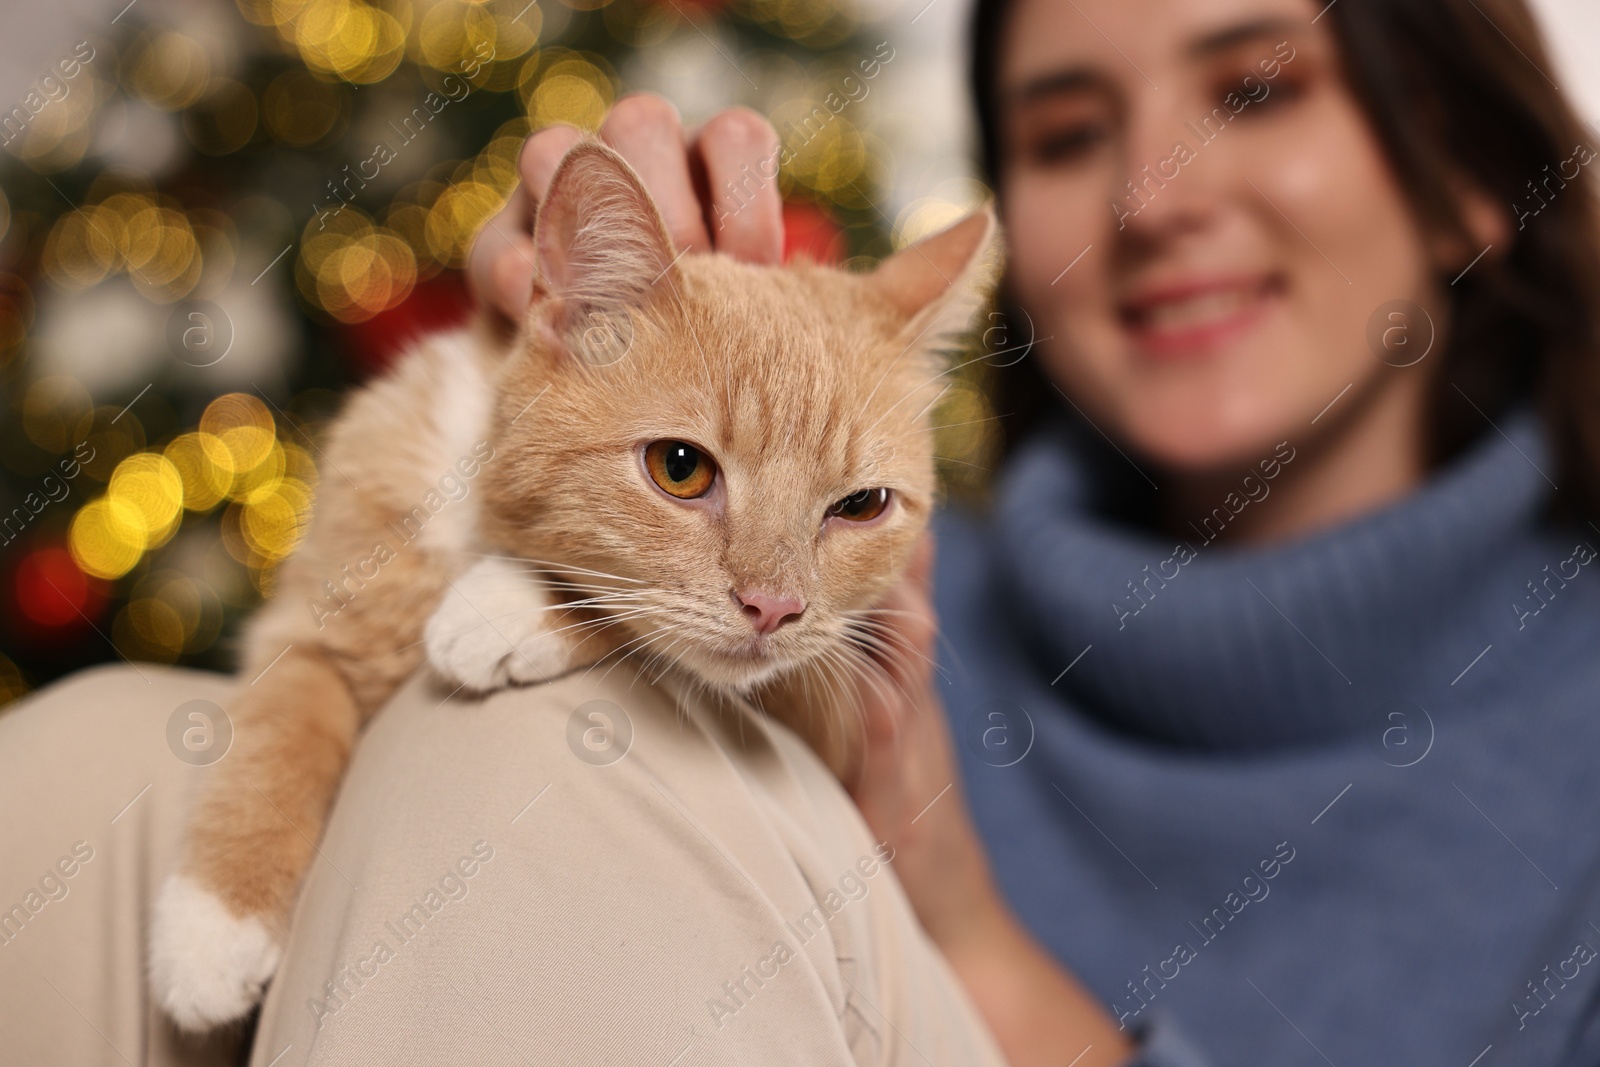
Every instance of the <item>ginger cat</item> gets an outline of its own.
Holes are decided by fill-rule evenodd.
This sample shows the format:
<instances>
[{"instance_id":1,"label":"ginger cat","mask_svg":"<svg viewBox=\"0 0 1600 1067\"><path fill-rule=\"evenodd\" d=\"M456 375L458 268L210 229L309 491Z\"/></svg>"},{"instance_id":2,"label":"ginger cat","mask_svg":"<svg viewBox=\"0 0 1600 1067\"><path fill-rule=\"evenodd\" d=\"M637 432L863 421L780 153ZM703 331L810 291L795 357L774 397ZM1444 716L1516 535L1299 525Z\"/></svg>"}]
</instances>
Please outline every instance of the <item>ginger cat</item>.
<instances>
[{"instance_id":1,"label":"ginger cat","mask_svg":"<svg viewBox=\"0 0 1600 1067\"><path fill-rule=\"evenodd\" d=\"M179 871L168 879L154 909L150 970L157 998L179 1026L198 1031L246 1015L275 971L299 886L362 724L427 657L452 684L482 691L631 657L700 682L708 692L753 695L844 774L857 756L857 711L843 682L874 669L866 648L884 646L870 609L900 577L926 524L936 487L928 412L941 393L940 338L967 325L996 276L996 224L988 208L858 274L806 264L777 268L675 252L654 202L620 155L587 141L565 157L537 217L535 299L509 346L470 330L430 337L354 398L331 432L314 520L246 639L242 684L229 710L236 731L232 752L213 768L193 814Z\"/></svg>"}]
</instances>

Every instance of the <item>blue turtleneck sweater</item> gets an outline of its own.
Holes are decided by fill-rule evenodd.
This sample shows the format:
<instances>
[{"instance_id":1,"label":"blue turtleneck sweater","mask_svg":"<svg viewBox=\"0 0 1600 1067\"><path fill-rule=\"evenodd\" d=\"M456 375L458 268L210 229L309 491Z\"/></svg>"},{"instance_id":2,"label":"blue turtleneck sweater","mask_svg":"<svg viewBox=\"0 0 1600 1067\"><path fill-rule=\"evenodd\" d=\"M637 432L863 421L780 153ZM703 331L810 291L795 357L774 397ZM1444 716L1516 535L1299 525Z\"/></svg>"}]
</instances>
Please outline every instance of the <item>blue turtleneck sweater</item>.
<instances>
[{"instance_id":1,"label":"blue turtleneck sweater","mask_svg":"<svg viewBox=\"0 0 1600 1067\"><path fill-rule=\"evenodd\" d=\"M1209 541L1247 507L1258 507L1296 460L1290 440L1179 540L1114 516L1150 475L1064 422L1045 427L1011 458L987 513L948 510L938 517L937 603L945 636L946 701L975 818L1004 891L1030 930L1143 1042L1142 1064L1482 1067L1600 1064L1600 529L1546 518L1556 469L1537 417L1527 410L1501 421L1408 498L1336 528L1264 549Z\"/></svg>"}]
</instances>

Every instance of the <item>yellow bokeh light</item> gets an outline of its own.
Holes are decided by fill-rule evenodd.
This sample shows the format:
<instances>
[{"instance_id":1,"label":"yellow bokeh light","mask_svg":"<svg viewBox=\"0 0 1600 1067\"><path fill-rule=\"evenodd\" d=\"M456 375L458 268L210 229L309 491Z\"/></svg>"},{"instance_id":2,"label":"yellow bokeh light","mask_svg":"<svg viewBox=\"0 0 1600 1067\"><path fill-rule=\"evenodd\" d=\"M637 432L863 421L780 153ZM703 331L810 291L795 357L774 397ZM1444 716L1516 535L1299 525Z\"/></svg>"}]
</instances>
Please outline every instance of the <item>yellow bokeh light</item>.
<instances>
[{"instance_id":1,"label":"yellow bokeh light","mask_svg":"<svg viewBox=\"0 0 1600 1067\"><path fill-rule=\"evenodd\" d=\"M199 427L202 432L220 436L227 430L237 427L250 426L270 431L275 425L271 414L260 399L250 394L234 392L222 395L213 400L206 408L201 417Z\"/></svg>"},{"instance_id":2,"label":"yellow bokeh light","mask_svg":"<svg viewBox=\"0 0 1600 1067\"><path fill-rule=\"evenodd\" d=\"M376 226L358 209L347 205L336 215L307 222L296 266L296 282L305 298L343 322L360 322L399 304L410 294L419 276L417 256L411 243L389 227Z\"/></svg>"},{"instance_id":3,"label":"yellow bokeh light","mask_svg":"<svg viewBox=\"0 0 1600 1067\"><path fill-rule=\"evenodd\" d=\"M315 459L310 452L291 442L285 441L282 445L285 459L284 476L286 480L292 479L301 482L309 488L314 487L319 481Z\"/></svg>"},{"instance_id":4,"label":"yellow bokeh light","mask_svg":"<svg viewBox=\"0 0 1600 1067\"><path fill-rule=\"evenodd\" d=\"M93 405L88 391L74 378L60 375L41 378L29 385L22 404L23 427L30 440L45 450L55 453L65 452L83 439L93 423Z\"/></svg>"},{"instance_id":5,"label":"yellow bokeh light","mask_svg":"<svg viewBox=\"0 0 1600 1067\"><path fill-rule=\"evenodd\" d=\"M153 105L168 110L179 110L195 102L204 92L210 77L210 64L204 47L194 39L175 30L143 32L129 49L125 65L125 77L134 93Z\"/></svg>"},{"instance_id":6,"label":"yellow bokeh light","mask_svg":"<svg viewBox=\"0 0 1600 1067\"><path fill-rule=\"evenodd\" d=\"M303 60L310 69L360 84L378 82L392 73L402 58L406 29L393 15L379 8L350 0L308 0L293 22L293 38Z\"/></svg>"},{"instance_id":7,"label":"yellow bokeh light","mask_svg":"<svg viewBox=\"0 0 1600 1067\"><path fill-rule=\"evenodd\" d=\"M57 218L46 241L42 265L45 273L56 285L69 290L83 289L98 283L124 262L118 249L124 230L120 217L95 205L90 205L79 211L66 213Z\"/></svg>"},{"instance_id":8,"label":"yellow bokeh light","mask_svg":"<svg viewBox=\"0 0 1600 1067\"><path fill-rule=\"evenodd\" d=\"M229 499L242 503L249 503L273 492L283 478L286 467L286 457L281 443L272 440L259 462L247 469L240 470L228 493ZM245 431L232 431L240 434Z\"/></svg>"},{"instance_id":9,"label":"yellow bokeh light","mask_svg":"<svg viewBox=\"0 0 1600 1067\"><path fill-rule=\"evenodd\" d=\"M76 563L86 574L106 579L120 578L138 563L146 547L146 537L137 519L127 507L114 506L108 498L100 498L87 504L76 513L69 528L68 547Z\"/></svg>"},{"instance_id":10,"label":"yellow bokeh light","mask_svg":"<svg viewBox=\"0 0 1600 1067\"><path fill-rule=\"evenodd\" d=\"M235 469L231 453L221 439L209 433L190 432L179 436L167 445L164 454L180 474L183 488L183 504L186 509L198 512L210 511L224 499L233 483Z\"/></svg>"},{"instance_id":11,"label":"yellow bokeh light","mask_svg":"<svg viewBox=\"0 0 1600 1067\"><path fill-rule=\"evenodd\" d=\"M3 654L0 654L0 708L20 698L27 693L29 688L20 671L12 661Z\"/></svg>"},{"instance_id":12,"label":"yellow bokeh light","mask_svg":"<svg viewBox=\"0 0 1600 1067\"><path fill-rule=\"evenodd\" d=\"M802 42L813 48L827 47L844 40L855 27L855 20L848 10L848 6L833 0L744 0L743 6L749 17L774 26L782 37Z\"/></svg>"},{"instance_id":13,"label":"yellow bokeh light","mask_svg":"<svg viewBox=\"0 0 1600 1067\"><path fill-rule=\"evenodd\" d=\"M199 280L202 264L199 244L188 218L169 201L163 204L140 192L119 192L58 218L46 242L43 267L48 277L65 289L83 289L113 273L125 270L141 293L154 301L167 303L187 295Z\"/></svg>"},{"instance_id":14,"label":"yellow bokeh light","mask_svg":"<svg viewBox=\"0 0 1600 1067\"><path fill-rule=\"evenodd\" d=\"M211 646L219 635L222 619L221 606L215 593L203 578L199 581L187 574L177 570L164 570L153 573L139 582L134 592L135 600L150 595L168 608L177 622L177 636L181 637L181 652L192 653L202 651ZM172 637L171 629L152 626L140 634L145 639L159 642Z\"/></svg>"},{"instance_id":15,"label":"yellow bokeh light","mask_svg":"<svg viewBox=\"0 0 1600 1067\"><path fill-rule=\"evenodd\" d=\"M346 322L362 321L399 304L411 291L417 279L416 258L409 245L392 232L386 230L372 233L345 244L326 258L317 274L317 301L335 317Z\"/></svg>"},{"instance_id":16,"label":"yellow bokeh light","mask_svg":"<svg viewBox=\"0 0 1600 1067\"><path fill-rule=\"evenodd\" d=\"M229 454L235 474L234 483L229 495L236 497L239 493L247 491L243 480L255 474L262 466L270 463L279 447L271 430L251 425L242 425L226 429L216 436Z\"/></svg>"},{"instance_id":17,"label":"yellow bokeh light","mask_svg":"<svg viewBox=\"0 0 1600 1067\"><path fill-rule=\"evenodd\" d=\"M111 91L105 83L90 75L84 77L64 96L50 101L48 106L34 115L20 135L8 143L7 148L19 157L34 171L47 174L62 171L77 164L88 150L95 127L91 120L97 103L109 96Z\"/></svg>"},{"instance_id":18,"label":"yellow bokeh light","mask_svg":"<svg viewBox=\"0 0 1600 1067\"><path fill-rule=\"evenodd\" d=\"M424 15L419 26L417 54L421 61L439 71L458 74L486 56L500 54L500 29L494 16L484 5L457 0L440 0Z\"/></svg>"},{"instance_id":19,"label":"yellow bokeh light","mask_svg":"<svg viewBox=\"0 0 1600 1067\"><path fill-rule=\"evenodd\" d=\"M123 642L130 636L137 638L137 647L142 657L170 663L183 651L187 635L183 619L173 604L162 598L141 595L124 606L113 624L113 634Z\"/></svg>"},{"instance_id":20,"label":"yellow bokeh light","mask_svg":"<svg viewBox=\"0 0 1600 1067\"><path fill-rule=\"evenodd\" d=\"M283 461L282 449L275 438L275 424L271 414L261 400L249 394L231 393L217 398L208 405L200 420L201 447L211 447L202 439L209 435L227 454L227 461L212 460L218 468L217 479L223 466L231 470L232 478L225 495L232 499L239 499L264 480L270 480L281 476Z\"/></svg>"},{"instance_id":21,"label":"yellow bokeh light","mask_svg":"<svg viewBox=\"0 0 1600 1067\"><path fill-rule=\"evenodd\" d=\"M447 188L433 205L424 228L424 235L430 254L442 264L452 267L462 267L477 231L505 204L505 195L487 184L468 180Z\"/></svg>"},{"instance_id":22,"label":"yellow bokeh light","mask_svg":"<svg viewBox=\"0 0 1600 1067\"><path fill-rule=\"evenodd\" d=\"M992 200L992 193L983 182L969 178L950 178L936 184L929 194L913 201L901 210L894 223L893 239L895 248L902 248L946 228L982 204Z\"/></svg>"},{"instance_id":23,"label":"yellow bokeh light","mask_svg":"<svg viewBox=\"0 0 1600 1067\"><path fill-rule=\"evenodd\" d=\"M283 72L268 85L262 99L262 118L267 129L275 138L292 147L305 148L324 140L340 125L345 116L345 105L340 86L319 80L306 70L297 68Z\"/></svg>"},{"instance_id":24,"label":"yellow bokeh light","mask_svg":"<svg viewBox=\"0 0 1600 1067\"><path fill-rule=\"evenodd\" d=\"M244 539L251 549L267 561L276 562L290 554L301 537L311 504L311 493L309 488L297 480L285 479L276 484L271 491L254 498L245 506L240 524Z\"/></svg>"},{"instance_id":25,"label":"yellow bokeh light","mask_svg":"<svg viewBox=\"0 0 1600 1067\"><path fill-rule=\"evenodd\" d=\"M526 136L497 136L469 163L469 173L460 175L464 179L470 179L489 186L507 197L520 180L519 157Z\"/></svg>"},{"instance_id":26,"label":"yellow bokeh light","mask_svg":"<svg viewBox=\"0 0 1600 1067\"><path fill-rule=\"evenodd\" d=\"M128 457L118 464L110 479L106 498L121 520L139 527L144 536L146 550L163 544L176 530L181 517L184 493L182 479L175 465L159 453L141 452Z\"/></svg>"},{"instance_id":27,"label":"yellow bokeh light","mask_svg":"<svg viewBox=\"0 0 1600 1067\"><path fill-rule=\"evenodd\" d=\"M785 176L819 193L829 196L846 189L863 177L867 164L867 154L865 140L853 123L821 102L803 98L783 104L773 112L773 122L779 129L787 131L785 145L790 154L784 168Z\"/></svg>"},{"instance_id":28,"label":"yellow bokeh light","mask_svg":"<svg viewBox=\"0 0 1600 1067\"><path fill-rule=\"evenodd\" d=\"M518 92L524 103L530 126L536 128L552 122L566 122L588 129L596 129L617 96L620 82L610 64L600 55L557 47L552 47L529 57L521 65L516 79Z\"/></svg>"}]
</instances>

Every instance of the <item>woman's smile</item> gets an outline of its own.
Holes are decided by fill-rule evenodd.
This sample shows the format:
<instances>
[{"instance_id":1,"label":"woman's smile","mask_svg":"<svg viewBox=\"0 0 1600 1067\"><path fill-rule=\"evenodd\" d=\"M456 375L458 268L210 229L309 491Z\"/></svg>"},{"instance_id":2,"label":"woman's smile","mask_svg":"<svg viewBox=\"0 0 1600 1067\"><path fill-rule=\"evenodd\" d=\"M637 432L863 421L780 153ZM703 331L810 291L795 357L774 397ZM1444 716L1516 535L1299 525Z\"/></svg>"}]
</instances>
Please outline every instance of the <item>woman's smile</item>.
<instances>
[{"instance_id":1,"label":"woman's smile","mask_svg":"<svg viewBox=\"0 0 1600 1067\"><path fill-rule=\"evenodd\" d=\"M1226 356L1233 347L1251 335L1279 305L1285 288L1284 276L1274 272L1219 273L1182 275L1139 286L1118 307L1118 318L1137 354L1156 360L1184 360Z\"/></svg>"}]
</instances>

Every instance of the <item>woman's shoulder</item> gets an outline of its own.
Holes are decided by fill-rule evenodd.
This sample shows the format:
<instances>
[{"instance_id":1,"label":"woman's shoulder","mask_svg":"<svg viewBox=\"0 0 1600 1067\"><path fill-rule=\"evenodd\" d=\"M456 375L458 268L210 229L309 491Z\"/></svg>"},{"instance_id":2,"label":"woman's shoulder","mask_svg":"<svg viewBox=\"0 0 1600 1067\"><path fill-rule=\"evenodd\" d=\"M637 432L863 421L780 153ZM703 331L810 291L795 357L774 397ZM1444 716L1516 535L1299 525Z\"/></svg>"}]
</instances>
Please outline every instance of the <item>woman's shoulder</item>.
<instances>
[{"instance_id":1,"label":"woman's shoulder","mask_svg":"<svg viewBox=\"0 0 1600 1067\"><path fill-rule=\"evenodd\" d=\"M987 1047L952 983L930 971L929 948L884 860L841 790L792 734L742 708L693 699L626 663L469 699L419 675L378 713L356 753L302 900L291 950L273 990L282 1001L263 1029L288 1042L312 1019L300 1004L308 996L331 1012L321 985L353 960L379 955L404 960L422 925L430 959L467 959L483 984L517 988L541 1014L534 1024L551 1060L672 1058L688 1040L713 1040L734 1060L758 1060L779 1039L797 1062L849 1062L874 1037L859 1024L872 1013L844 1010L860 996L884 1006L905 1002L904 989L934 982L947 1027L958 1027L952 1049ZM597 989L611 1002L651 1006L621 1027L592 1010ZM318 1040L331 1041L335 1020L318 1016ZM410 1045L393 1050L408 1061L421 1055ZM896 1027L928 1025L900 1017ZM979 1054L951 1062L986 1062Z\"/></svg>"}]
</instances>

